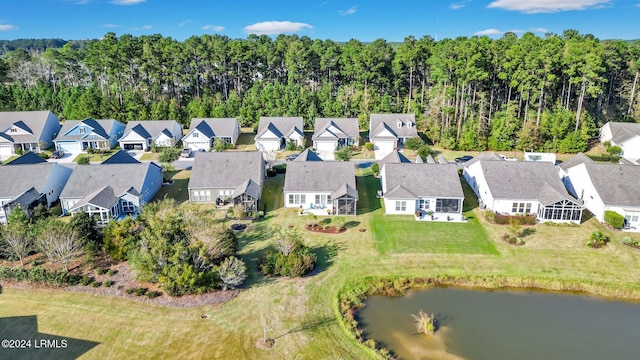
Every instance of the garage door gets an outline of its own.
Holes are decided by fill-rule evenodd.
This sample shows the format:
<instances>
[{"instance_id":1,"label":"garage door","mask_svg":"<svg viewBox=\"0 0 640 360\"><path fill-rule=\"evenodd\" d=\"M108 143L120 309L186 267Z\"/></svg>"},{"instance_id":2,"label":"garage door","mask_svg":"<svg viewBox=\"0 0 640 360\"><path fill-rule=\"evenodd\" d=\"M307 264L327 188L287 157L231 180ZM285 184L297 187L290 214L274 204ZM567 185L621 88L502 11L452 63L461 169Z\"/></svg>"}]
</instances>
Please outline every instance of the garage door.
<instances>
[{"instance_id":1,"label":"garage door","mask_svg":"<svg viewBox=\"0 0 640 360\"><path fill-rule=\"evenodd\" d=\"M333 142L317 142L317 152L318 156L324 160L334 160L334 153L335 151Z\"/></svg>"},{"instance_id":2,"label":"garage door","mask_svg":"<svg viewBox=\"0 0 640 360\"><path fill-rule=\"evenodd\" d=\"M185 148L188 148L194 151L198 151L200 149L204 149L205 151L209 151L209 143L207 142L185 142L184 145Z\"/></svg>"},{"instance_id":3,"label":"garage door","mask_svg":"<svg viewBox=\"0 0 640 360\"><path fill-rule=\"evenodd\" d=\"M123 143L122 146L123 150L143 150L144 148L144 143Z\"/></svg>"},{"instance_id":4,"label":"garage door","mask_svg":"<svg viewBox=\"0 0 640 360\"><path fill-rule=\"evenodd\" d=\"M57 142L56 144L56 148L63 151L67 153L77 153L81 152L81 144L77 142Z\"/></svg>"},{"instance_id":5,"label":"garage door","mask_svg":"<svg viewBox=\"0 0 640 360\"><path fill-rule=\"evenodd\" d=\"M0 145L0 159L4 159L8 158L13 155L12 154L13 145Z\"/></svg>"}]
</instances>

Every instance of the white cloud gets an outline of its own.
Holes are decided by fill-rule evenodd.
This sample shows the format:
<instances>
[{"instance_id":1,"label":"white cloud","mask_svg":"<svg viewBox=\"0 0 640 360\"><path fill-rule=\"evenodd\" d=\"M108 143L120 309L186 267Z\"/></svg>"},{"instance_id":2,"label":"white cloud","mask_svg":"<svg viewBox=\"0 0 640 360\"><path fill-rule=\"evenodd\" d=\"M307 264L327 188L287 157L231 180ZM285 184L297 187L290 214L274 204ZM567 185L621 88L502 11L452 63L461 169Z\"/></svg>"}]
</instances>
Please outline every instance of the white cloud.
<instances>
[{"instance_id":1,"label":"white cloud","mask_svg":"<svg viewBox=\"0 0 640 360\"><path fill-rule=\"evenodd\" d=\"M453 10L457 10L464 7L468 3L472 1L470 0L466 0L468 1L463 1L456 3L452 3L450 6L451 9Z\"/></svg>"},{"instance_id":2,"label":"white cloud","mask_svg":"<svg viewBox=\"0 0 640 360\"><path fill-rule=\"evenodd\" d=\"M191 23L193 21L191 20L185 20L178 24L178 26L185 26Z\"/></svg>"},{"instance_id":3,"label":"white cloud","mask_svg":"<svg viewBox=\"0 0 640 360\"><path fill-rule=\"evenodd\" d=\"M74 4L79 5L85 5L90 3L94 1L92 0L77 0L79 1L75 1Z\"/></svg>"},{"instance_id":4,"label":"white cloud","mask_svg":"<svg viewBox=\"0 0 640 360\"><path fill-rule=\"evenodd\" d=\"M150 25L146 25L141 28L146 29L151 29L154 27Z\"/></svg>"},{"instance_id":5,"label":"white cloud","mask_svg":"<svg viewBox=\"0 0 640 360\"><path fill-rule=\"evenodd\" d=\"M19 28L14 25L8 24L0 24L0 31L7 31L16 30Z\"/></svg>"},{"instance_id":6,"label":"white cloud","mask_svg":"<svg viewBox=\"0 0 640 360\"><path fill-rule=\"evenodd\" d=\"M516 29L512 29L508 30L504 32L501 33L503 33L510 32L518 34L518 33L522 33L526 32L524 30Z\"/></svg>"},{"instance_id":7,"label":"white cloud","mask_svg":"<svg viewBox=\"0 0 640 360\"><path fill-rule=\"evenodd\" d=\"M153 28L153 26L149 25L144 25L146 26L139 27L135 27L131 28L131 30L136 31L144 30L148 30Z\"/></svg>"},{"instance_id":8,"label":"white cloud","mask_svg":"<svg viewBox=\"0 0 640 360\"><path fill-rule=\"evenodd\" d=\"M494 28L490 28L488 29L482 30L474 33L473 35L481 36L488 35L497 35L504 34L502 33L504 32Z\"/></svg>"},{"instance_id":9,"label":"white cloud","mask_svg":"<svg viewBox=\"0 0 640 360\"><path fill-rule=\"evenodd\" d=\"M491 8L497 8L512 11L517 11L527 13L549 13L565 11L580 10L584 10L590 8L598 8L611 3L614 0L495 0L486 7Z\"/></svg>"},{"instance_id":10,"label":"white cloud","mask_svg":"<svg viewBox=\"0 0 640 360\"><path fill-rule=\"evenodd\" d=\"M357 9L357 7L356 6L352 6L351 8L344 10L339 10L339 14L342 16L348 15L352 15L352 14L356 13Z\"/></svg>"},{"instance_id":11,"label":"white cloud","mask_svg":"<svg viewBox=\"0 0 640 360\"><path fill-rule=\"evenodd\" d=\"M535 27L528 29L533 32L543 33L547 33L549 32L548 29L540 27Z\"/></svg>"},{"instance_id":12,"label":"white cloud","mask_svg":"<svg viewBox=\"0 0 640 360\"><path fill-rule=\"evenodd\" d=\"M111 24L107 23L108 24L104 24L103 27L106 28L116 28L119 26L115 24Z\"/></svg>"},{"instance_id":13,"label":"white cloud","mask_svg":"<svg viewBox=\"0 0 640 360\"><path fill-rule=\"evenodd\" d=\"M225 29L223 26L215 25L206 25L201 28L201 29L206 30L212 30L215 32L220 32L224 30Z\"/></svg>"},{"instance_id":14,"label":"white cloud","mask_svg":"<svg viewBox=\"0 0 640 360\"><path fill-rule=\"evenodd\" d=\"M313 26L308 24L299 22L283 21L265 21L246 26L244 29L244 33L250 34L263 35L271 35L285 33L293 33L302 30L306 28L313 29Z\"/></svg>"},{"instance_id":15,"label":"white cloud","mask_svg":"<svg viewBox=\"0 0 640 360\"><path fill-rule=\"evenodd\" d=\"M111 3L117 5L134 5L146 2L146 0L112 0Z\"/></svg>"}]
</instances>

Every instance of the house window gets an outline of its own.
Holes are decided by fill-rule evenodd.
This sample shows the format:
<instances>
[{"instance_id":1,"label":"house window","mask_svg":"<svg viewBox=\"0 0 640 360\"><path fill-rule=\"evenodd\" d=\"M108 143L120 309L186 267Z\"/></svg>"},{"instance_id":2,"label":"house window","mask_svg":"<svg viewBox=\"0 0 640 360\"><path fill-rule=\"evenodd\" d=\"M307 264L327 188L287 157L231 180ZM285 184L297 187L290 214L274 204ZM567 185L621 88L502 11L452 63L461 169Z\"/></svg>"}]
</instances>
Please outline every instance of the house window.
<instances>
[{"instance_id":1,"label":"house window","mask_svg":"<svg viewBox=\"0 0 640 360\"><path fill-rule=\"evenodd\" d=\"M424 210L428 210L430 202L429 200L423 199L419 199L418 205L418 209Z\"/></svg>"},{"instance_id":2,"label":"house window","mask_svg":"<svg viewBox=\"0 0 640 360\"><path fill-rule=\"evenodd\" d=\"M401 128L403 123L401 123L403 122L399 120L398 122L397 120L397 128Z\"/></svg>"},{"instance_id":3,"label":"house window","mask_svg":"<svg viewBox=\"0 0 640 360\"><path fill-rule=\"evenodd\" d=\"M209 190L195 190L193 193L194 202L195 201L211 201L211 195Z\"/></svg>"},{"instance_id":4,"label":"house window","mask_svg":"<svg viewBox=\"0 0 640 360\"><path fill-rule=\"evenodd\" d=\"M458 213L459 211L460 204L460 200L458 199L436 199L436 209L435 211L439 213Z\"/></svg>"},{"instance_id":5,"label":"house window","mask_svg":"<svg viewBox=\"0 0 640 360\"><path fill-rule=\"evenodd\" d=\"M517 214L527 214L531 213L531 203L518 202L514 202L513 204L512 202L512 213Z\"/></svg>"},{"instance_id":6,"label":"house window","mask_svg":"<svg viewBox=\"0 0 640 360\"><path fill-rule=\"evenodd\" d=\"M396 211L406 211L406 201L396 201L395 205Z\"/></svg>"},{"instance_id":7,"label":"house window","mask_svg":"<svg viewBox=\"0 0 640 360\"><path fill-rule=\"evenodd\" d=\"M11 128L10 131L12 133L16 133L17 131L17 129L15 128Z\"/></svg>"},{"instance_id":8,"label":"house window","mask_svg":"<svg viewBox=\"0 0 640 360\"><path fill-rule=\"evenodd\" d=\"M198 132L194 132L192 135L192 137L197 138L199 137L199 133Z\"/></svg>"},{"instance_id":9,"label":"house window","mask_svg":"<svg viewBox=\"0 0 640 360\"><path fill-rule=\"evenodd\" d=\"M223 200L230 199L233 194L233 190L220 190L219 193L218 198L223 199Z\"/></svg>"},{"instance_id":10,"label":"house window","mask_svg":"<svg viewBox=\"0 0 640 360\"><path fill-rule=\"evenodd\" d=\"M79 129L79 133L84 134L86 130L84 127L80 127Z\"/></svg>"},{"instance_id":11,"label":"house window","mask_svg":"<svg viewBox=\"0 0 640 360\"><path fill-rule=\"evenodd\" d=\"M330 200L329 201L329 196L327 195L316 194L315 197L315 204L327 204Z\"/></svg>"},{"instance_id":12,"label":"house window","mask_svg":"<svg viewBox=\"0 0 640 360\"><path fill-rule=\"evenodd\" d=\"M292 205L303 205L306 201L306 195L304 194L289 194L289 204Z\"/></svg>"},{"instance_id":13,"label":"house window","mask_svg":"<svg viewBox=\"0 0 640 360\"><path fill-rule=\"evenodd\" d=\"M122 202L123 213L131 213L135 212L135 206L132 202L124 200Z\"/></svg>"}]
</instances>

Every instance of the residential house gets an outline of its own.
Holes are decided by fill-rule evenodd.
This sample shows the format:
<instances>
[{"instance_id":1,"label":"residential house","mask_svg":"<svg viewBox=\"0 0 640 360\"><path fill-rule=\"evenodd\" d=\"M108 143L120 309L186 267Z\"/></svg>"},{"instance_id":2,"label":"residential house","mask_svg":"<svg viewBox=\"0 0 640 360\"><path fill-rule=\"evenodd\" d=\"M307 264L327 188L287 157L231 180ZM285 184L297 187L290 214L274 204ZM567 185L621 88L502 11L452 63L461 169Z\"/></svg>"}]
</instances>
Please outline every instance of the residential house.
<instances>
[{"instance_id":1,"label":"residential house","mask_svg":"<svg viewBox=\"0 0 640 360\"><path fill-rule=\"evenodd\" d=\"M240 124L236 118L193 118L191 122L189 130L186 135L182 138L183 144L183 148L188 148L195 151L199 150L210 151L213 146L214 141L218 138L222 139L225 143L235 145L240 134Z\"/></svg>"},{"instance_id":2,"label":"residential house","mask_svg":"<svg viewBox=\"0 0 640 360\"><path fill-rule=\"evenodd\" d=\"M324 160L335 160L334 154L337 149L348 146L355 146L359 145L359 127L357 118L316 118L315 121L314 133L312 137L313 146L320 158Z\"/></svg>"},{"instance_id":3,"label":"residential house","mask_svg":"<svg viewBox=\"0 0 640 360\"><path fill-rule=\"evenodd\" d=\"M99 225L104 226L111 220L118 220L128 215L134 216L140 213L142 207L151 201L162 185L163 179L161 167L153 162L146 162L142 163L111 163L95 165L79 165L75 169L60 197L63 215L73 215L84 212L94 217Z\"/></svg>"},{"instance_id":4,"label":"residential house","mask_svg":"<svg viewBox=\"0 0 640 360\"><path fill-rule=\"evenodd\" d=\"M405 141L410 138L418 136L414 114L371 114L369 126L369 140L374 144L375 159L382 159L394 150L398 150L402 149Z\"/></svg>"},{"instance_id":5,"label":"residential house","mask_svg":"<svg viewBox=\"0 0 640 360\"><path fill-rule=\"evenodd\" d=\"M394 150L391 152L383 158L377 161L379 165L380 169L382 169L383 165L390 163L411 163L411 161L401 153L396 150Z\"/></svg>"},{"instance_id":6,"label":"residential house","mask_svg":"<svg viewBox=\"0 0 640 360\"><path fill-rule=\"evenodd\" d=\"M453 164L405 163L385 163L380 172L381 182L386 214L404 214L413 215L419 220L452 221L463 221L462 211L464 195L455 163Z\"/></svg>"},{"instance_id":7,"label":"residential house","mask_svg":"<svg viewBox=\"0 0 640 360\"><path fill-rule=\"evenodd\" d=\"M288 144L292 144L296 146L304 146L304 126L302 117L260 117L256 136L255 137L256 148L260 151L276 151L283 150Z\"/></svg>"},{"instance_id":8,"label":"residential house","mask_svg":"<svg viewBox=\"0 0 640 360\"><path fill-rule=\"evenodd\" d=\"M633 163L637 165L640 160L640 123L607 122L607 123L603 125L600 131L600 141L603 143L609 141L612 145L619 146L622 150L621 156Z\"/></svg>"},{"instance_id":9,"label":"residential house","mask_svg":"<svg viewBox=\"0 0 640 360\"><path fill-rule=\"evenodd\" d=\"M40 152L50 147L60 128L59 119L50 111L18 111L16 112L0 112L0 160L5 160L14 155L29 151Z\"/></svg>"},{"instance_id":10,"label":"residential house","mask_svg":"<svg viewBox=\"0 0 640 360\"><path fill-rule=\"evenodd\" d=\"M356 185L354 164L347 162L323 161L294 161L288 164L283 191L285 208L300 208L302 211L325 215L356 215L358 195Z\"/></svg>"},{"instance_id":11,"label":"residential house","mask_svg":"<svg viewBox=\"0 0 640 360\"><path fill-rule=\"evenodd\" d=\"M105 150L112 149L123 134L125 127L122 123L112 119L94 120L96 119L87 119L83 120L68 120L64 122L60 131L54 142L57 150L63 151L69 153L79 153L88 149Z\"/></svg>"},{"instance_id":12,"label":"residential house","mask_svg":"<svg viewBox=\"0 0 640 360\"><path fill-rule=\"evenodd\" d=\"M319 155L309 148L307 148L294 159L293 161L324 161L318 156Z\"/></svg>"},{"instance_id":13,"label":"residential house","mask_svg":"<svg viewBox=\"0 0 640 360\"><path fill-rule=\"evenodd\" d=\"M68 181L73 171L72 169L63 165L54 163L42 162L34 163L24 162L19 158L15 162L0 167L0 222L6 222L9 214L16 207L21 207L27 216L30 216L32 210L39 204L46 205L48 209L53 203L57 201L60 195ZM27 153L26 157L36 160Z\"/></svg>"},{"instance_id":14,"label":"residential house","mask_svg":"<svg viewBox=\"0 0 640 360\"><path fill-rule=\"evenodd\" d=\"M195 203L214 203L218 205L233 204L242 204L246 211L257 211L259 207L259 201L261 196L265 175L265 165L261 152L215 152L211 153L203 152L196 153L188 186L189 200Z\"/></svg>"},{"instance_id":15,"label":"residential house","mask_svg":"<svg viewBox=\"0 0 640 360\"><path fill-rule=\"evenodd\" d=\"M573 222L580 223L583 209L583 204L568 193L559 176L553 164L549 162L518 162L499 160L485 160L481 159L464 166L463 174L466 180L479 198L481 208L485 208L498 213L513 215L518 214L535 214L538 222Z\"/></svg>"},{"instance_id":16,"label":"residential house","mask_svg":"<svg viewBox=\"0 0 640 360\"><path fill-rule=\"evenodd\" d=\"M148 151L153 147L174 147L178 141L182 138L182 127L176 120L148 120L146 121L132 121L128 122L122 136L118 141L119 145L122 150L143 150Z\"/></svg>"},{"instance_id":17,"label":"residential house","mask_svg":"<svg viewBox=\"0 0 640 360\"><path fill-rule=\"evenodd\" d=\"M101 164L121 164L132 163L136 164L141 162L137 160L132 156L130 155L125 151L123 150L118 150L108 158L104 160Z\"/></svg>"},{"instance_id":18,"label":"residential house","mask_svg":"<svg viewBox=\"0 0 640 360\"><path fill-rule=\"evenodd\" d=\"M640 178L640 166L624 164L596 163L580 153L561 165L564 169L564 181L569 191L584 202L584 206L600 221L604 223L604 215L606 211L614 211L625 218L625 228L636 231L640 231L640 193L637 186Z\"/></svg>"}]
</instances>

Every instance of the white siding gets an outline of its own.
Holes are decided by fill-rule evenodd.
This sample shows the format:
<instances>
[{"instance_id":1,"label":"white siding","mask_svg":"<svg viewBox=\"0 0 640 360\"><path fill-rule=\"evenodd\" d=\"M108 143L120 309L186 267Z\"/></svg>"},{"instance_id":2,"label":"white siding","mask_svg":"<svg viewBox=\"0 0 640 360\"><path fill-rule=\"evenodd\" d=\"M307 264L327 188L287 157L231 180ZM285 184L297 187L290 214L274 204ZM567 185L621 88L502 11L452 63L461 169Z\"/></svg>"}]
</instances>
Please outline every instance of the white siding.
<instances>
[{"instance_id":1,"label":"white siding","mask_svg":"<svg viewBox=\"0 0 640 360\"><path fill-rule=\"evenodd\" d=\"M13 154L13 149L14 149L13 145L9 144L7 145L0 145L0 160L4 160L12 156Z\"/></svg>"},{"instance_id":2,"label":"white siding","mask_svg":"<svg viewBox=\"0 0 640 360\"><path fill-rule=\"evenodd\" d=\"M314 141L314 147L319 157L324 160L334 160L335 158L334 153L336 149L336 141L332 139L328 140L318 140Z\"/></svg>"},{"instance_id":3,"label":"white siding","mask_svg":"<svg viewBox=\"0 0 640 360\"><path fill-rule=\"evenodd\" d=\"M397 214L414 215L416 211L416 199L390 199L384 198L385 210L385 214ZM403 206L398 203L402 203L406 204L405 210L401 210ZM396 209L401 208L398 210Z\"/></svg>"},{"instance_id":4,"label":"white siding","mask_svg":"<svg viewBox=\"0 0 640 360\"><path fill-rule=\"evenodd\" d=\"M394 140L378 140L373 142L374 145L375 159L378 160L382 159L393 151L396 146L396 141Z\"/></svg>"},{"instance_id":5,"label":"white siding","mask_svg":"<svg viewBox=\"0 0 640 360\"><path fill-rule=\"evenodd\" d=\"M333 209L331 201L327 201L323 202L322 199L330 199L330 192L308 192L304 193L298 192L288 192L284 194L284 201L285 207L290 208L298 208L302 205L303 209L309 209L312 204L315 208L324 209ZM319 196L321 198L319 202L317 202L316 196ZM301 200L304 195L304 203L301 203ZM291 194L293 198L293 201L291 201Z\"/></svg>"},{"instance_id":6,"label":"white siding","mask_svg":"<svg viewBox=\"0 0 640 360\"><path fill-rule=\"evenodd\" d=\"M640 159L640 137L636 136L619 145L623 149L622 155L623 157L629 159Z\"/></svg>"},{"instance_id":7,"label":"white siding","mask_svg":"<svg viewBox=\"0 0 640 360\"><path fill-rule=\"evenodd\" d=\"M598 220L602 222L604 219L605 204L600 197L591 180L584 164L581 164L568 169L567 174L571 186L575 192L576 198L584 201L583 205L590 211L591 211Z\"/></svg>"},{"instance_id":8,"label":"white siding","mask_svg":"<svg viewBox=\"0 0 640 360\"><path fill-rule=\"evenodd\" d=\"M255 145L256 143L256 148L260 151L278 151L280 148L280 139L270 140L266 140L262 139L260 140L256 140Z\"/></svg>"}]
</instances>

